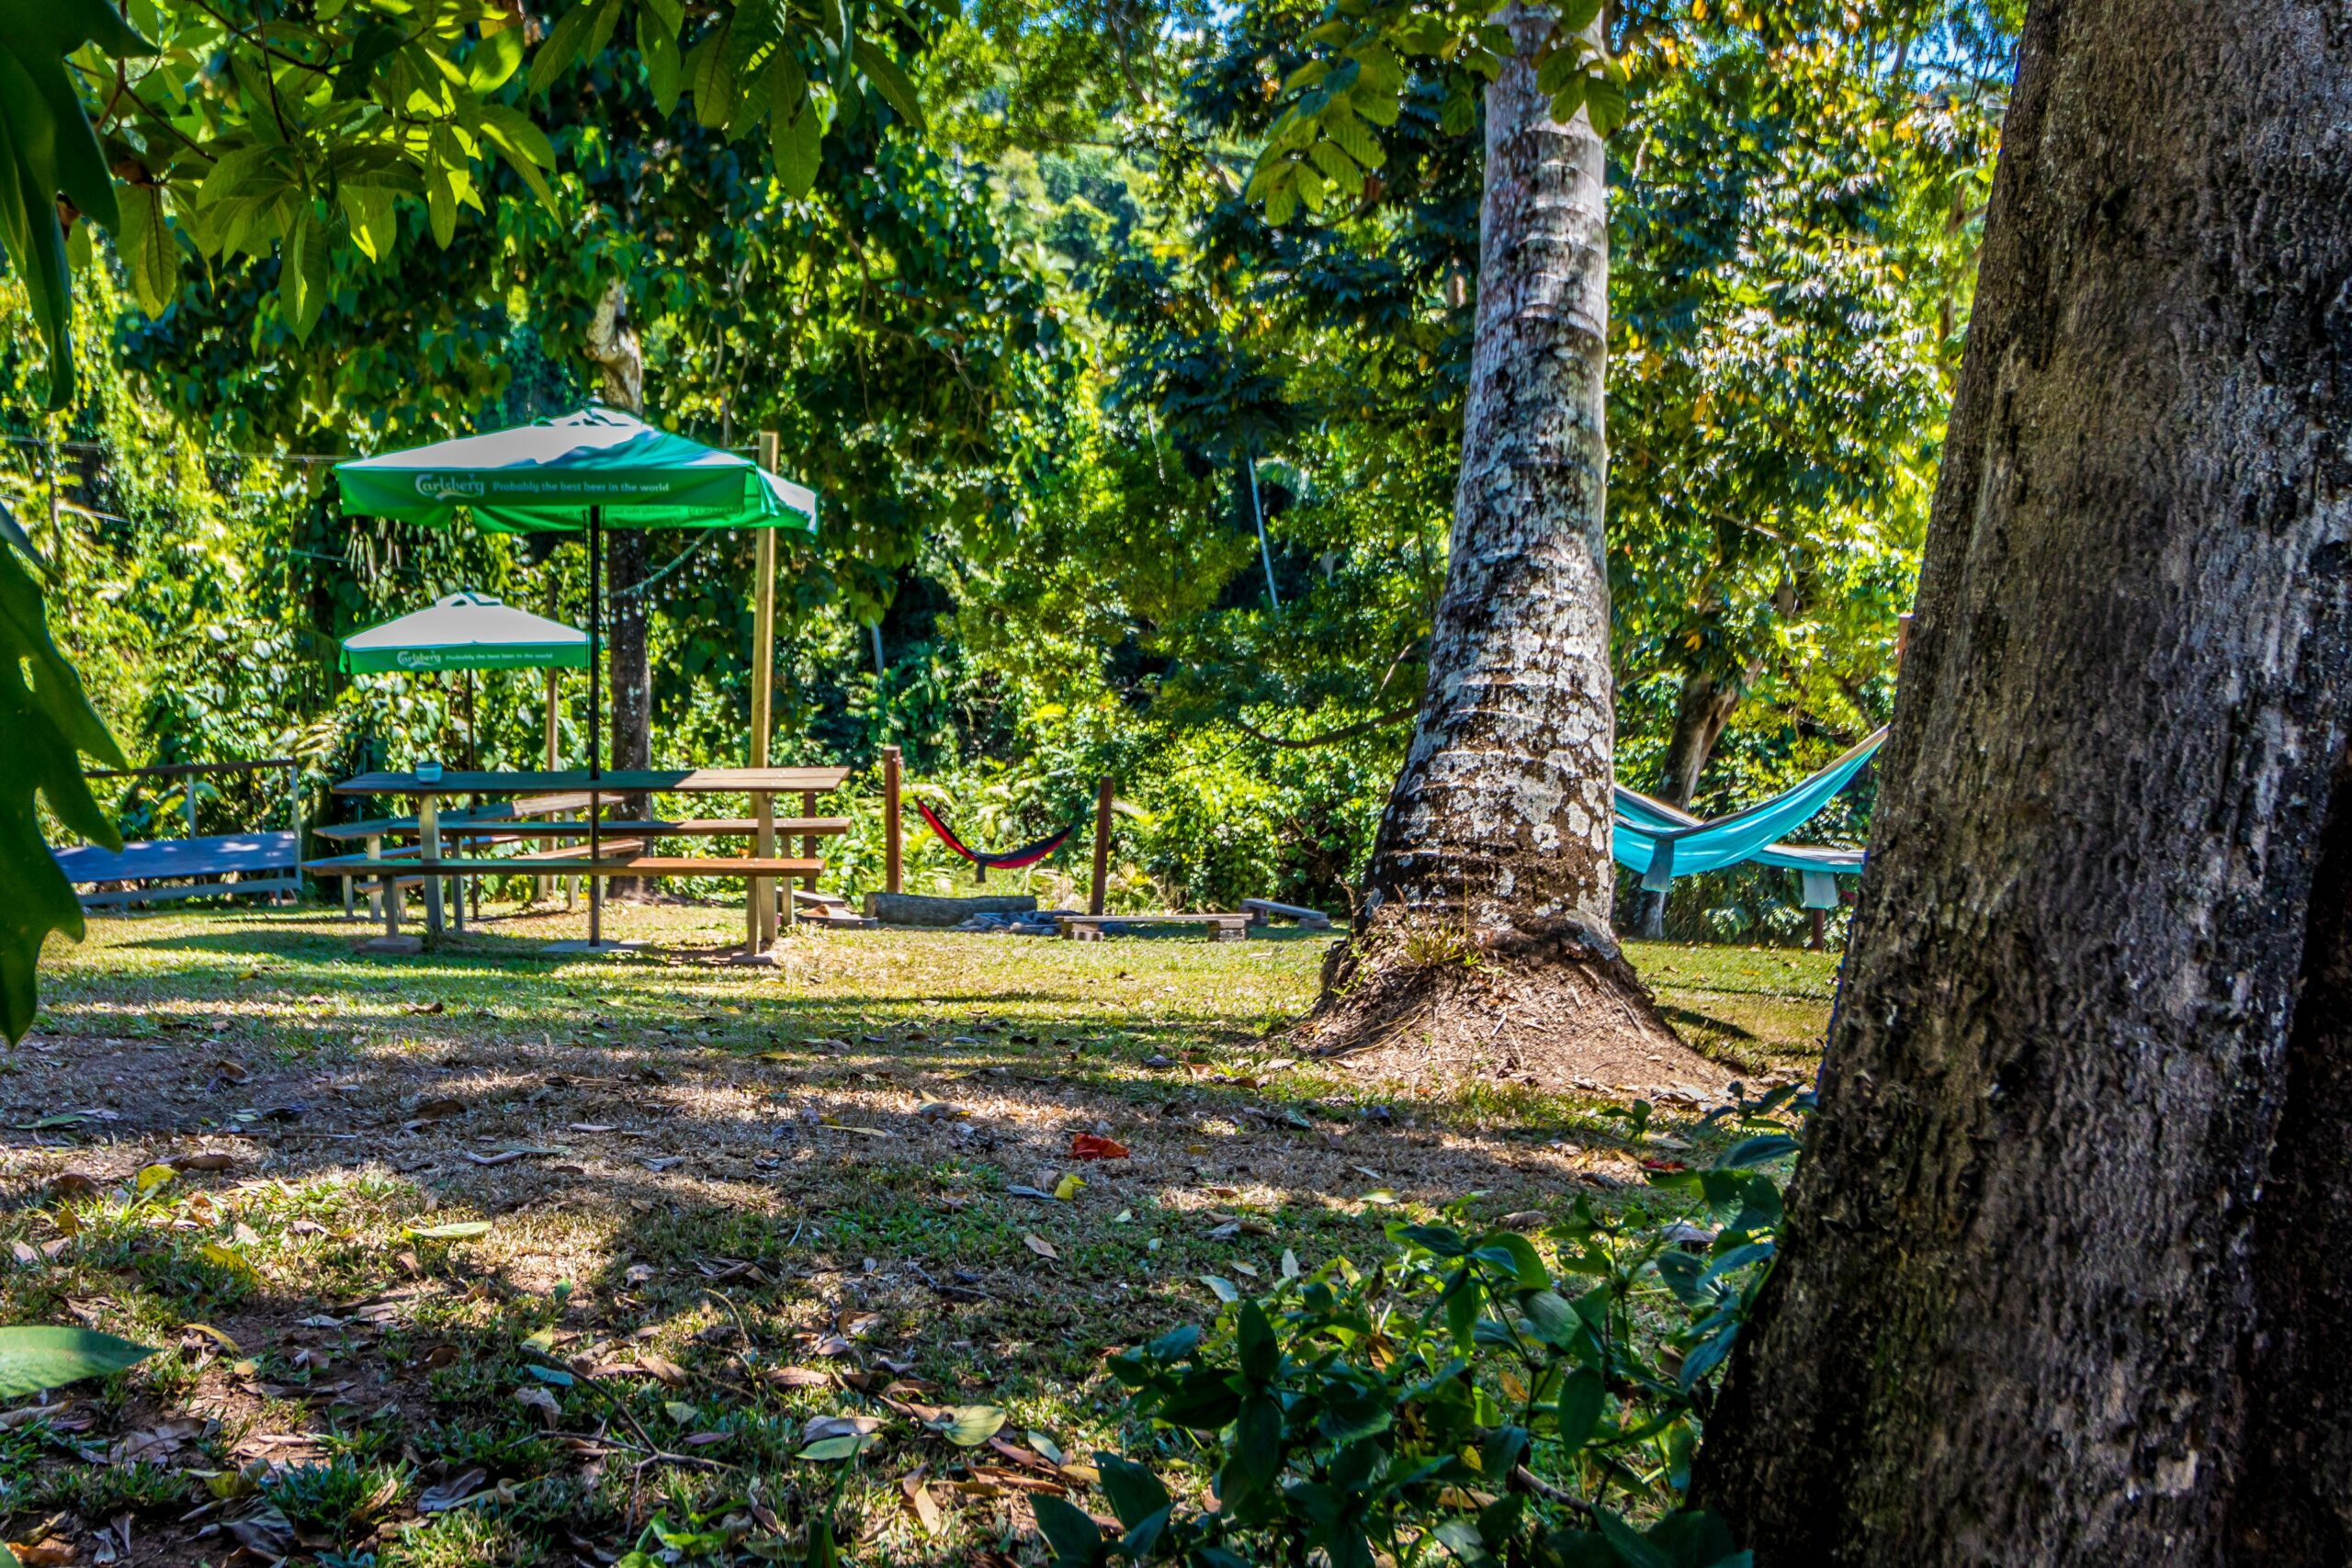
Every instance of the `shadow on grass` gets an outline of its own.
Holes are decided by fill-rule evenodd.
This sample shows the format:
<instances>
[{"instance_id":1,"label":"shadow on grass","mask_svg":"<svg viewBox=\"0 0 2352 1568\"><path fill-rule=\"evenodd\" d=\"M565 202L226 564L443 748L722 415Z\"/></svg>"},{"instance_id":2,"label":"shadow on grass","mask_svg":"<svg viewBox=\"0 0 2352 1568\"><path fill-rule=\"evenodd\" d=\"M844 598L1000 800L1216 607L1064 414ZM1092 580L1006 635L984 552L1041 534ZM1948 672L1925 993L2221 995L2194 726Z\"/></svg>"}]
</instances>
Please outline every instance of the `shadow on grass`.
<instances>
[{"instance_id":1,"label":"shadow on grass","mask_svg":"<svg viewBox=\"0 0 2352 1568\"><path fill-rule=\"evenodd\" d=\"M872 1414L887 1426L841 1489L854 1562L944 1562L1012 1545L1029 1525L1023 1492L988 1477L1006 1455L956 1451L873 1397L899 1376L933 1404L993 1404L1072 1453L1139 1441L1101 1366L1108 1350L1214 1311L1209 1276L1247 1287L1298 1259L1378 1261L1394 1220L1565 1212L1577 1199L1649 1203L1621 1116L1605 1103L1471 1085L1446 1100L1398 1103L1330 1068L1272 1065L1266 1014L1310 990L1314 956L1278 938L1299 974L1271 991L1249 944L938 940L827 932L793 955L807 974L642 960L553 968L476 937L424 960L352 960L359 928L249 916L243 929L118 930L55 971L35 1046L10 1058L0 1235L40 1259L0 1277L0 1306L17 1321L86 1321L168 1348L155 1363L75 1404L88 1428L0 1423L0 1499L20 1529L69 1506L93 1529L122 1510L137 1517L135 1563L223 1560L234 1542L194 1535L250 1501L182 1520L209 1498L189 1472L284 1460L302 1472L268 1486L319 1562L416 1565L610 1561L659 1517L674 1533L801 1532L839 1469L798 1458L812 1414ZM120 1440L175 1418L220 1422L141 1472ZM946 1535L926 1537L898 1486L919 1464L969 1489L939 1493ZM190 1168L133 1202L139 1170L202 1149L230 1156L232 1169ZM478 1468L489 1495L426 1519L423 1495ZM1126 1160L1075 1161L1078 1132L1127 1145ZM97 1195L60 1204L61 1170L95 1181ZM20 1465L7 1433L55 1428ZM488 1230L440 1242L410 1234L455 1222Z\"/></svg>"}]
</instances>

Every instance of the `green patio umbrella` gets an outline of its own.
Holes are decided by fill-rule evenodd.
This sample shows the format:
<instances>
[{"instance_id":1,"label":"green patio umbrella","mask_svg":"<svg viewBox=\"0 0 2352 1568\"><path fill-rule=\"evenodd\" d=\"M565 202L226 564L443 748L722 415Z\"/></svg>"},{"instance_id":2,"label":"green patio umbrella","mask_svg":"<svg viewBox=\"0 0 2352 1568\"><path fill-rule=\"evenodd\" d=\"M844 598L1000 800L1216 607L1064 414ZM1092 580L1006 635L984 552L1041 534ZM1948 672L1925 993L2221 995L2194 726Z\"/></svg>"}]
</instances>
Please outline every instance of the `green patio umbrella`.
<instances>
[{"instance_id":1,"label":"green patio umbrella","mask_svg":"<svg viewBox=\"0 0 2352 1568\"><path fill-rule=\"evenodd\" d=\"M524 425L342 463L334 470L345 512L393 517L435 526L455 526L463 515L485 532L586 532L589 558L590 778L601 774L602 527L663 528L786 527L815 534L818 501L811 491L763 470L749 458L662 431L621 411L593 404L576 412ZM601 884L591 876L590 943L600 942ZM591 806L591 857L598 852L594 810Z\"/></svg>"},{"instance_id":2,"label":"green patio umbrella","mask_svg":"<svg viewBox=\"0 0 2352 1568\"><path fill-rule=\"evenodd\" d=\"M340 667L346 673L463 671L469 766L473 766L475 734L471 671L475 670L581 669L589 663L589 637L584 632L503 603L495 597L468 591L446 595L430 607L353 634L341 644ZM555 722L555 680L550 674L548 694L550 742Z\"/></svg>"},{"instance_id":3,"label":"green patio umbrella","mask_svg":"<svg viewBox=\"0 0 2352 1568\"><path fill-rule=\"evenodd\" d=\"M475 592L460 592L442 597L431 606L356 633L342 641L341 670L354 673L465 670L584 668L590 660L588 634Z\"/></svg>"}]
</instances>

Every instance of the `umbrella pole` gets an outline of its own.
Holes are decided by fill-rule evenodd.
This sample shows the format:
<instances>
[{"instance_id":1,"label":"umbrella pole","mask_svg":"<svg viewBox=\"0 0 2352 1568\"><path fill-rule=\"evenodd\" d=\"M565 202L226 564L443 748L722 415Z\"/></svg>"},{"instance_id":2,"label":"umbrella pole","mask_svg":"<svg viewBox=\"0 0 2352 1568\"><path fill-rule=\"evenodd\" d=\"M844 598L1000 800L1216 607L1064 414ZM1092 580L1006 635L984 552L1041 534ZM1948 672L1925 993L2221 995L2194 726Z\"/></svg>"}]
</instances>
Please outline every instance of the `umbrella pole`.
<instances>
[{"instance_id":1,"label":"umbrella pole","mask_svg":"<svg viewBox=\"0 0 2352 1568\"><path fill-rule=\"evenodd\" d=\"M463 671L463 688L467 744L466 752L468 772L479 772L479 762L474 687L471 668ZM461 913L469 902L472 918L480 919L480 879L476 877L460 878L456 886ZM469 796L469 807L480 807L481 796L478 794Z\"/></svg>"},{"instance_id":2,"label":"umbrella pole","mask_svg":"<svg viewBox=\"0 0 2352 1568\"><path fill-rule=\"evenodd\" d=\"M600 841L599 818L601 803L596 783L601 774L602 670L602 625L601 506L590 506L589 516L590 592L589 597L590 675L589 774L590 778L589 858L592 863L599 860ZM589 874L589 943L592 951L601 943L602 879L592 870Z\"/></svg>"}]
</instances>

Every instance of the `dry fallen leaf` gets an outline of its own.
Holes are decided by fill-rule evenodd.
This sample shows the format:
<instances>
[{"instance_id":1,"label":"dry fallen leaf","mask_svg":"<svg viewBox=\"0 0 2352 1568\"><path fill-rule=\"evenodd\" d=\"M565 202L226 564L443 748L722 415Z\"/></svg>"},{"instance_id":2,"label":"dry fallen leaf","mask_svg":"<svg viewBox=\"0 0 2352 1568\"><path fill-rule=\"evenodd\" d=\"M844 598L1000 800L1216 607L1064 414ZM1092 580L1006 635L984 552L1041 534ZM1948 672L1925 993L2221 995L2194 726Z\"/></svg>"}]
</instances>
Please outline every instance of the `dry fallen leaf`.
<instances>
[{"instance_id":1,"label":"dry fallen leaf","mask_svg":"<svg viewBox=\"0 0 2352 1568\"><path fill-rule=\"evenodd\" d=\"M1057 1260L1059 1256L1053 1245L1033 1233L1026 1233L1023 1237L1024 1245L1032 1251L1042 1258Z\"/></svg>"},{"instance_id":2,"label":"dry fallen leaf","mask_svg":"<svg viewBox=\"0 0 2352 1568\"><path fill-rule=\"evenodd\" d=\"M484 1490L488 1473L481 1468L473 1468L427 1489L418 1497L418 1512L428 1514L446 1512L459 1506Z\"/></svg>"},{"instance_id":3,"label":"dry fallen leaf","mask_svg":"<svg viewBox=\"0 0 2352 1568\"><path fill-rule=\"evenodd\" d=\"M902 1479L901 1489L909 1508L928 1534L938 1535L944 1528L944 1518L919 1471Z\"/></svg>"},{"instance_id":4,"label":"dry fallen leaf","mask_svg":"<svg viewBox=\"0 0 2352 1568\"><path fill-rule=\"evenodd\" d=\"M534 1385L515 1389L510 1396L516 1402L539 1411L545 1427L552 1428L560 1423L561 1416L560 1404L556 1396L546 1387Z\"/></svg>"},{"instance_id":5,"label":"dry fallen leaf","mask_svg":"<svg viewBox=\"0 0 2352 1568\"><path fill-rule=\"evenodd\" d=\"M766 1381L775 1386L786 1389L824 1387L829 1386L831 1381L828 1374L819 1370L797 1366L768 1369L764 1375Z\"/></svg>"}]
</instances>

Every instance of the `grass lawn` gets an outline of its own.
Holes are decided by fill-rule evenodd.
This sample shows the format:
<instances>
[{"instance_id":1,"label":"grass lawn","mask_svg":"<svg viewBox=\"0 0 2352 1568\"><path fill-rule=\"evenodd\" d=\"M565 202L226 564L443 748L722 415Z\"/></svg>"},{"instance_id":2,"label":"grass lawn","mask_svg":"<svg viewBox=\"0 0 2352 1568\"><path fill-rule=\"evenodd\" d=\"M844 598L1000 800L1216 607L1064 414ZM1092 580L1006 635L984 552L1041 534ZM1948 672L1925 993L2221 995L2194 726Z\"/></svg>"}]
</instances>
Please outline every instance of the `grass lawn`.
<instances>
[{"instance_id":1,"label":"grass lawn","mask_svg":"<svg viewBox=\"0 0 2352 1568\"><path fill-rule=\"evenodd\" d=\"M1368 1265L1385 1252L1385 1226L1447 1208L1531 1229L1577 1199L1644 1203L1644 1163L1688 1150L1698 1105L1670 1105L1635 1139L1620 1105L1484 1084L1416 1100L1285 1056L1264 1032L1311 999L1325 937L1067 942L953 933L807 932L769 970L725 964L741 912L658 905L614 917L655 951L623 960L540 958L539 942L578 933L578 917L510 914L423 958L356 954L364 929L316 911L201 912L96 920L85 944L52 943L34 1036L0 1061L3 1322L80 1322L164 1348L134 1372L0 1416L0 1500L9 1540L75 1547L81 1562L223 1564L242 1548L328 1564L610 1563L660 1525L678 1562L797 1559L804 1523L831 1498L856 1562L1039 1562L1024 1497L1050 1486L1092 1507L1083 1455L1148 1443L1101 1365L1107 1352L1215 1309L1203 1275L1249 1282L1342 1253ZM1835 982L1832 958L1793 952L1634 946L1634 958L1686 1038L1759 1083L1808 1076ZM877 1443L849 1464L797 1459L821 1416L877 1420ZM937 1405L1002 1410L995 1443L966 1449L923 1425ZM1077 1134L1115 1139L1129 1158L1074 1161Z\"/></svg>"}]
</instances>

